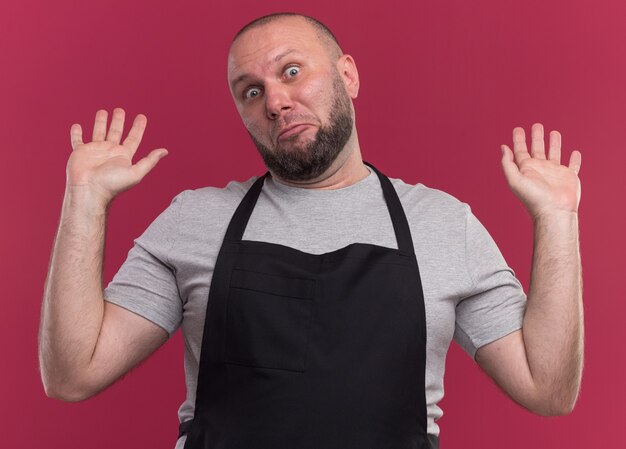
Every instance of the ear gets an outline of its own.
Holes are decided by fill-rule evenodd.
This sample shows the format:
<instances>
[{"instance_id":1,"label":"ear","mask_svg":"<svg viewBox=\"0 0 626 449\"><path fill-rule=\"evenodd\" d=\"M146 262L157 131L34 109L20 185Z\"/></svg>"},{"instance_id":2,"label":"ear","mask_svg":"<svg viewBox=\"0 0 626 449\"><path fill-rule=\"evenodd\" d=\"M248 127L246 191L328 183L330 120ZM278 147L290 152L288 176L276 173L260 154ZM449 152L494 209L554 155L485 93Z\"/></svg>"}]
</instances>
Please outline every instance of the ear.
<instances>
[{"instance_id":1,"label":"ear","mask_svg":"<svg viewBox=\"0 0 626 449\"><path fill-rule=\"evenodd\" d=\"M345 54L341 56L337 62L337 69L346 86L346 90L352 99L357 99L359 88L359 77L356 65L354 59L349 55Z\"/></svg>"}]
</instances>

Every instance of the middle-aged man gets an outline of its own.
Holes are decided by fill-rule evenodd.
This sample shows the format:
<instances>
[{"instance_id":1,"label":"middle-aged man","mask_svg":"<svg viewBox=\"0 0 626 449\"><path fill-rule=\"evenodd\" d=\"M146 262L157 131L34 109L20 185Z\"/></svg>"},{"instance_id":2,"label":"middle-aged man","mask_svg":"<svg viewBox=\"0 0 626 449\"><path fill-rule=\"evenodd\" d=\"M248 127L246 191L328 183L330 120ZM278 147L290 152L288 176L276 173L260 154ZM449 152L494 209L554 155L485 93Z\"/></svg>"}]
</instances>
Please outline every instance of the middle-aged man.
<instances>
[{"instance_id":1,"label":"middle-aged man","mask_svg":"<svg viewBox=\"0 0 626 449\"><path fill-rule=\"evenodd\" d=\"M560 164L560 134L551 131L546 155L542 125L533 125L530 154L521 128L513 130L513 150L502 146L502 164L509 186L527 208L534 221L534 254L528 299L487 232L471 213L469 207L443 192L389 178L362 161L352 101L359 92L359 77L353 57L343 53L330 31L312 18L284 13L256 19L236 35L228 55L228 82L239 114L268 167L268 174L224 187L184 190L135 242L128 258L104 292L101 275L107 206L117 194L139 182L167 152L158 148L133 166L132 161L146 125L146 117L138 114L125 141L121 141L125 111L116 108L107 133L107 111L97 112L91 143L83 143L80 125L70 128L73 150L68 162L66 191L45 291L40 337L40 362L47 395L74 402L97 394L145 358L183 326L187 396L179 411L181 425L177 448L271 449L390 448L437 448L445 355L453 337L516 403L545 416L571 412L579 392L583 354L583 322L577 212L580 195L580 152L573 152L568 167Z\"/></svg>"}]
</instances>

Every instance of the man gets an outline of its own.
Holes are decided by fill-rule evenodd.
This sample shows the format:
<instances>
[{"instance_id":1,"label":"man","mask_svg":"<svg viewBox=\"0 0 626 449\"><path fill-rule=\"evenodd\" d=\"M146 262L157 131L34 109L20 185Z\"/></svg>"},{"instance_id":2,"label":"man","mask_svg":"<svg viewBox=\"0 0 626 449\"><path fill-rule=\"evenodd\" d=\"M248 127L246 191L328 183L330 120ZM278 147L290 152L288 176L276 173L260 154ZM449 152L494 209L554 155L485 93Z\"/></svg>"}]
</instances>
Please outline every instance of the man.
<instances>
[{"instance_id":1,"label":"man","mask_svg":"<svg viewBox=\"0 0 626 449\"><path fill-rule=\"evenodd\" d=\"M533 216L535 231L533 266L528 300L488 234L465 205L442 192L389 179L361 159L352 101L359 91L359 77L353 57L343 53L330 31L312 18L284 13L260 18L243 28L231 44L228 63L228 83L242 120L268 167L269 175L219 189L207 188L182 192L136 242L127 260L104 292L100 289L106 207L115 196L140 181L167 152L159 148L132 166L147 119L139 114L121 145L124 111L116 108L107 133L107 111L97 111L92 143L83 143L80 125L71 126L73 152L68 163L66 195L45 290L40 337L41 374L48 395L68 401L83 400L101 391L154 351L181 325L186 343L185 362L188 396L179 412L181 427L177 448L249 447L338 448L437 448L445 355L452 336L514 401L541 415L569 414L575 403L581 379L583 346L582 302L577 223L580 153L573 152L568 166L560 165L560 135L553 130L546 158L542 125L533 125L531 152L527 151L523 129L513 129L514 150L502 146L502 165L509 185Z\"/></svg>"}]
</instances>

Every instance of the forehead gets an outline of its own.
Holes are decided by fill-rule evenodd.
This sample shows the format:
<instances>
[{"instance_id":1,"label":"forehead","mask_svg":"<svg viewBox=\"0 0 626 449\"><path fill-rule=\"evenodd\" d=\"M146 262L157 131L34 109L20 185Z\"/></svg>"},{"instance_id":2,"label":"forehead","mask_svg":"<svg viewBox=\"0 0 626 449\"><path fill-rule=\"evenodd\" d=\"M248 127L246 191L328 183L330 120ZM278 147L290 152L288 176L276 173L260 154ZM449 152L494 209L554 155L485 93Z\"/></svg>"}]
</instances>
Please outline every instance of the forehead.
<instances>
[{"instance_id":1,"label":"forehead","mask_svg":"<svg viewBox=\"0 0 626 449\"><path fill-rule=\"evenodd\" d=\"M304 56L311 57L325 54L325 49L317 32L306 20L298 17L278 19L272 22L250 29L236 39L231 46L228 57L228 79L230 84L238 77L247 72L266 68L279 61L283 55L294 53L299 53Z\"/></svg>"}]
</instances>

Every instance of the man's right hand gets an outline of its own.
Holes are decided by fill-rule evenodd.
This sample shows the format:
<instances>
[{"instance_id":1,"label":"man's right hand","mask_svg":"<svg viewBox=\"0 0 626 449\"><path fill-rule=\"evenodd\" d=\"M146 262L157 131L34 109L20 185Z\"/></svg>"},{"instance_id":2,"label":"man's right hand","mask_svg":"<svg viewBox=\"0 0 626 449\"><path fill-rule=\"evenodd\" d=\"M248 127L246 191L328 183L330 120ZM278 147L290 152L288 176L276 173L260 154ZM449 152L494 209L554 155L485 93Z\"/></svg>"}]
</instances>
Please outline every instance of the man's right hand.
<instances>
[{"instance_id":1,"label":"man's right hand","mask_svg":"<svg viewBox=\"0 0 626 449\"><path fill-rule=\"evenodd\" d=\"M133 165L132 159L141 141L148 119L142 114L137 115L125 140L121 144L125 115L125 110L116 107L113 112L110 126L107 133L107 118L108 114L106 110L99 110L96 114L92 138L92 142L84 143L82 137L82 128L78 123L71 126L71 142L73 150L67 165L67 189L85 188L102 201L105 206L118 194L137 184L158 162L161 158L168 154L167 150L163 148L156 149Z\"/></svg>"},{"instance_id":2,"label":"man's right hand","mask_svg":"<svg viewBox=\"0 0 626 449\"><path fill-rule=\"evenodd\" d=\"M69 401L83 400L99 392L118 379L147 357L168 339L168 332L143 317L105 300L103 296L102 275L107 205L119 193L138 183L168 151L157 149L133 165L132 159L141 140L146 124L146 117L138 114L126 139L120 145L125 111L115 108L108 133L106 132L107 112L101 109L96 115L92 143L83 143L81 125L72 125L71 132L73 152L67 164L67 184L44 292L39 339L39 356L43 385L48 396Z\"/></svg>"}]
</instances>

